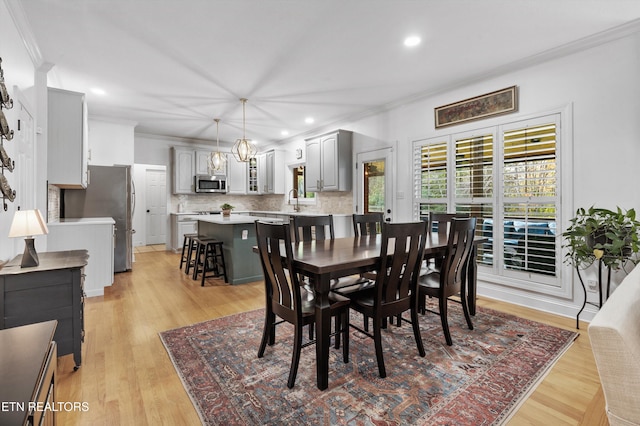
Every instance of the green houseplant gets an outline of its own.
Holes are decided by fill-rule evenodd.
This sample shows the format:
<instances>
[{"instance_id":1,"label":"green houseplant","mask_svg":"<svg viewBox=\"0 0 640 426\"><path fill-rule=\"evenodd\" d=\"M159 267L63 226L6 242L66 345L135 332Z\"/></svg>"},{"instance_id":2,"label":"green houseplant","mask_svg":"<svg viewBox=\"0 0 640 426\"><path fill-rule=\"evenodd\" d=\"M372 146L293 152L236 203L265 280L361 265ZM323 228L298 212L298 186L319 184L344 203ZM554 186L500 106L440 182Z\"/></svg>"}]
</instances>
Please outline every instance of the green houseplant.
<instances>
[{"instance_id":1,"label":"green houseplant","mask_svg":"<svg viewBox=\"0 0 640 426\"><path fill-rule=\"evenodd\" d=\"M587 301L586 287L580 271L586 269L597 261L598 271L599 307L603 305L602 282L602 270L603 264L607 269L607 280L606 297L610 294L611 271L621 269L630 261L635 265L638 261L636 254L639 250L638 239L638 231L640 224L636 219L636 213L634 209L624 211L618 207L615 211L591 206L589 209L579 208L574 218L570 220L570 225L562 235L564 239L563 247L567 249L564 262L574 266L584 292L584 302L576 318L576 328L579 328L579 317L586 305Z\"/></svg>"},{"instance_id":2,"label":"green houseplant","mask_svg":"<svg viewBox=\"0 0 640 426\"><path fill-rule=\"evenodd\" d=\"M225 203L220 206L224 217L225 216L229 216L231 212L231 210L235 208L235 207L227 203Z\"/></svg>"},{"instance_id":3,"label":"green houseplant","mask_svg":"<svg viewBox=\"0 0 640 426\"><path fill-rule=\"evenodd\" d=\"M629 260L634 264L638 261L633 255L639 251L638 234L640 223L636 219L636 213L634 209L624 211L618 207L615 211L592 207L588 209L579 208L574 218L570 220L571 224L563 234L565 242L564 247L568 249L564 261L579 269L585 269L596 261L601 261L607 267L615 270L623 268Z\"/></svg>"}]
</instances>

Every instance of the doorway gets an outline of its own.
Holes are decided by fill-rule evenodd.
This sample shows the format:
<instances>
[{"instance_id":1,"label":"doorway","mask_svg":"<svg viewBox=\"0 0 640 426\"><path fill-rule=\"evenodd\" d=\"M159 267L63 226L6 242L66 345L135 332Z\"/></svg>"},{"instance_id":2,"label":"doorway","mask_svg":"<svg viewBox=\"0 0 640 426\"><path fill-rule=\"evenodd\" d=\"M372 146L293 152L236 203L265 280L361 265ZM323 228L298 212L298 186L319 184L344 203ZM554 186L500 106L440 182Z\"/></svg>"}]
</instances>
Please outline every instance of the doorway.
<instances>
[{"instance_id":1,"label":"doorway","mask_svg":"<svg viewBox=\"0 0 640 426\"><path fill-rule=\"evenodd\" d=\"M357 163L357 189L356 214L363 214L375 212L382 212L385 217L385 221L392 222L393 202L393 148L385 148L378 150L360 153L356 155Z\"/></svg>"},{"instance_id":2,"label":"doorway","mask_svg":"<svg viewBox=\"0 0 640 426\"><path fill-rule=\"evenodd\" d=\"M166 244L166 227L167 218L166 199L167 195L166 186L166 171L152 168L145 169L145 202L146 236L145 240L147 245Z\"/></svg>"}]
</instances>

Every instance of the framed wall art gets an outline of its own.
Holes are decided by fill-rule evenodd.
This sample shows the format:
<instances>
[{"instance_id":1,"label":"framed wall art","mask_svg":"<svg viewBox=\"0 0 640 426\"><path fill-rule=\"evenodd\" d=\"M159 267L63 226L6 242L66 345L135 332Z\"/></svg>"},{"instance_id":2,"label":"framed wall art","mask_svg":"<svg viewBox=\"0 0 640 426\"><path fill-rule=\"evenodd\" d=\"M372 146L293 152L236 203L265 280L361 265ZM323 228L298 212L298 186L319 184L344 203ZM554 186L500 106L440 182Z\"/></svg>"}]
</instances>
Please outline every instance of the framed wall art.
<instances>
[{"instance_id":1,"label":"framed wall art","mask_svg":"<svg viewBox=\"0 0 640 426\"><path fill-rule=\"evenodd\" d=\"M507 88L457 102L439 107L434 109L435 115L435 127L439 128L509 113L518 111L518 103L517 86L512 86Z\"/></svg>"}]
</instances>

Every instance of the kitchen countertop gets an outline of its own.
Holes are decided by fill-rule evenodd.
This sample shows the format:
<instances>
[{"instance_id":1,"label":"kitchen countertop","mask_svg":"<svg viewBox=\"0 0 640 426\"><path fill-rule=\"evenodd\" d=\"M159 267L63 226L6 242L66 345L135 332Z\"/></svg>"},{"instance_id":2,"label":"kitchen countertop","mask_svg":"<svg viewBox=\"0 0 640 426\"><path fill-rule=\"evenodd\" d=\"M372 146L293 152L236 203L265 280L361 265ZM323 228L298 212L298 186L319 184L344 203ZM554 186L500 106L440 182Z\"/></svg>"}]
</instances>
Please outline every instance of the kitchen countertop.
<instances>
[{"instance_id":1,"label":"kitchen countertop","mask_svg":"<svg viewBox=\"0 0 640 426\"><path fill-rule=\"evenodd\" d=\"M52 226L83 225L100 225L115 224L115 220L110 217L95 217L90 218L65 218L61 219L57 222L50 222L46 225L50 227Z\"/></svg>"},{"instance_id":2,"label":"kitchen countertop","mask_svg":"<svg viewBox=\"0 0 640 426\"><path fill-rule=\"evenodd\" d=\"M247 216L251 214L272 214L294 216L323 216L331 213L306 212L302 211L301 212L289 211L257 211L253 210L249 211L243 210L233 211L231 215L242 215ZM202 217L221 216L221 213L208 214L210 215L203 214L199 214L196 212L181 212L177 213L171 213L172 215L181 216L194 216L196 220ZM351 217L353 214L348 214L340 213L336 214L332 213L334 217Z\"/></svg>"},{"instance_id":3,"label":"kitchen countertop","mask_svg":"<svg viewBox=\"0 0 640 426\"><path fill-rule=\"evenodd\" d=\"M243 224L249 224L253 223L258 220L265 220L265 218L254 216L245 215L239 214L231 214L230 216L214 215L195 215L192 217L196 220L211 223L224 225ZM282 219L271 218L267 218L268 221L273 222L282 222Z\"/></svg>"}]
</instances>

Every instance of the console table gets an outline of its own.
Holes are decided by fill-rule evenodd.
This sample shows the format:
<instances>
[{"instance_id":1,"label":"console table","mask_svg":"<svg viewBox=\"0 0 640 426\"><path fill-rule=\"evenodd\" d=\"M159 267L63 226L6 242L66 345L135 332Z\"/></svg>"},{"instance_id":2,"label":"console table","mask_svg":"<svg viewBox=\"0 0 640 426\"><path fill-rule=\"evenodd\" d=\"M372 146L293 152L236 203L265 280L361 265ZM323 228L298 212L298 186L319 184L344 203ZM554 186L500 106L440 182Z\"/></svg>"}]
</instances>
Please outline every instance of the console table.
<instances>
[{"instance_id":1,"label":"console table","mask_svg":"<svg viewBox=\"0 0 640 426\"><path fill-rule=\"evenodd\" d=\"M58 356L73 353L76 371L81 364L81 345L84 339L84 268L88 262L88 250L74 250L70 251L48 252L39 253L40 266L25 268L20 268L21 254L0 269L0 329L3 329L57 319L58 323L54 338L58 347Z\"/></svg>"},{"instance_id":2,"label":"console table","mask_svg":"<svg viewBox=\"0 0 640 426\"><path fill-rule=\"evenodd\" d=\"M0 400L5 404L0 413L0 425L55 425L55 410L51 408L55 404L56 358L56 342L52 341L56 327L57 321L48 321L0 331L0 392Z\"/></svg>"}]
</instances>

